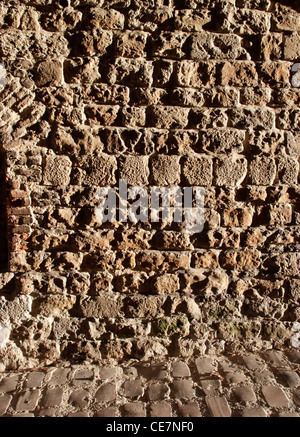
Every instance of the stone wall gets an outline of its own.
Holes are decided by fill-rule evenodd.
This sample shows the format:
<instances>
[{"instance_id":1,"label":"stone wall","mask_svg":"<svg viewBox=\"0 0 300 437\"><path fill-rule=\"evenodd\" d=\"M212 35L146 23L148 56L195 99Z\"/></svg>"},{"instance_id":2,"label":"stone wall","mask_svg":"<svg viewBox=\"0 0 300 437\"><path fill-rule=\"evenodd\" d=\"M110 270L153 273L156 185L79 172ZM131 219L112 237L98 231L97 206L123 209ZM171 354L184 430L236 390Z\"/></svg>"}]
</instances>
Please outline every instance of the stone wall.
<instances>
[{"instance_id":1,"label":"stone wall","mask_svg":"<svg viewBox=\"0 0 300 437\"><path fill-rule=\"evenodd\" d=\"M0 60L7 70L6 84L1 92L0 123L1 145L6 165L8 255L9 266L1 273L0 322L11 334L0 350L2 367L13 368L55 363L60 360L98 362L103 359L125 360L130 358L147 359L153 357L197 355L239 350L256 350L289 344L295 324L299 319L299 255L300 215L299 189L300 119L298 77L291 67L300 60L300 13L287 2L261 0L2 0L0 8ZM205 225L203 231L191 234L186 232L182 223L100 223L97 213L99 187L116 186L121 177L131 186L182 186L199 186L205 189ZM5 232L1 237L5 261Z\"/></svg>"}]
</instances>

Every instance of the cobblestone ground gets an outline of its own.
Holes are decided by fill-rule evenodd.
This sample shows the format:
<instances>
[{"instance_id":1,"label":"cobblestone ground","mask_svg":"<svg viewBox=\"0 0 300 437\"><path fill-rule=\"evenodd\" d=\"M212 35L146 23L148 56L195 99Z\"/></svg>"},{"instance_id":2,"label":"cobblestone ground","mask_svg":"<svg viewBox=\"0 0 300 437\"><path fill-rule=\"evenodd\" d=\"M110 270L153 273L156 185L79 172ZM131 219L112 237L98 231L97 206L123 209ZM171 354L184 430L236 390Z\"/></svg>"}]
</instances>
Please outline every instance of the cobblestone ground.
<instances>
[{"instance_id":1,"label":"cobblestone ground","mask_svg":"<svg viewBox=\"0 0 300 437\"><path fill-rule=\"evenodd\" d=\"M102 366L84 365L76 365L69 367L54 367L31 369L20 372L13 371L0 374L0 415L6 417L230 417L298 417L300 413L300 352L294 349L281 352L273 350L257 354L210 357L201 357L185 361L174 358L164 361L140 362L135 360L122 365L114 365L104 362Z\"/></svg>"}]
</instances>

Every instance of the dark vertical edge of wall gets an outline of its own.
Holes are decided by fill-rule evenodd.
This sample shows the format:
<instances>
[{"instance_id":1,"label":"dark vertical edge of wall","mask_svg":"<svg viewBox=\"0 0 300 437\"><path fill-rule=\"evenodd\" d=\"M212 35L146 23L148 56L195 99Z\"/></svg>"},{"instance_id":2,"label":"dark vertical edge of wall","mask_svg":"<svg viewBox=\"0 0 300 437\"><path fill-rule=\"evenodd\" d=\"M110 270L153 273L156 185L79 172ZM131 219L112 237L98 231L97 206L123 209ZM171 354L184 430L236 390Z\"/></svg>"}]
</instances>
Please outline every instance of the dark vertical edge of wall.
<instances>
[{"instance_id":1,"label":"dark vertical edge of wall","mask_svg":"<svg viewBox=\"0 0 300 437\"><path fill-rule=\"evenodd\" d=\"M7 224L7 199L6 176L5 153L0 146L0 272L2 273L8 271L8 247Z\"/></svg>"}]
</instances>

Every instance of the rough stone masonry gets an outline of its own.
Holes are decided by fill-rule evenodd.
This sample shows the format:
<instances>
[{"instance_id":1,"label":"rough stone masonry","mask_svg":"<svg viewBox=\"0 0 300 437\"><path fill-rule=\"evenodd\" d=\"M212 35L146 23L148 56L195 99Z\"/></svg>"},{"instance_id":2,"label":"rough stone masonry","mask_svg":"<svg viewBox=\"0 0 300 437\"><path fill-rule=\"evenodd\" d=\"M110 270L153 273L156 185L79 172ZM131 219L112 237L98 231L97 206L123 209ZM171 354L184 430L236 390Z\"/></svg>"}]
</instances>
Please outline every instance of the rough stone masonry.
<instances>
[{"instance_id":1,"label":"rough stone masonry","mask_svg":"<svg viewBox=\"0 0 300 437\"><path fill-rule=\"evenodd\" d=\"M1 214L0 369L15 369L52 364L60 361L97 363L104 359L124 361L130 358L189 357L222 352L253 351L290 345L298 334L300 278L299 263L300 210L299 191L300 121L300 91L293 67L300 59L300 10L287 1L245 0L2 0L0 7L0 60L6 71L6 82L0 93L1 175ZM96 191L101 187L114 187L122 177L129 186L205 187L205 226L202 232L187 235L181 223L98 223Z\"/></svg>"}]
</instances>

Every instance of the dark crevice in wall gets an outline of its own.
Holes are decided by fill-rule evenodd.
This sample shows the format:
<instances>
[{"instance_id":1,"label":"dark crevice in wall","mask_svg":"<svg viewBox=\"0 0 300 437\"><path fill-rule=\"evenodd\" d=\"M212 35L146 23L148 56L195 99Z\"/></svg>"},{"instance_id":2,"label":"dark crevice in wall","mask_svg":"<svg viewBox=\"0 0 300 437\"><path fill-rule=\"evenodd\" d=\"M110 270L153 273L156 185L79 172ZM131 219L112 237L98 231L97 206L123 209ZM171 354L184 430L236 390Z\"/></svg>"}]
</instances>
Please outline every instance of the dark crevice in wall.
<instances>
[{"instance_id":1,"label":"dark crevice in wall","mask_svg":"<svg viewBox=\"0 0 300 437\"><path fill-rule=\"evenodd\" d=\"M299 0L279 0L275 2L283 5L291 7L297 11L298 12L300 11L300 7Z\"/></svg>"},{"instance_id":2,"label":"dark crevice in wall","mask_svg":"<svg viewBox=\"0 0 300 437\"><path fill-rule=\"evenodd\" d=\"M5 155L3 151L0 151L0 272L2 273L8 271L8 249L7 226L7 216L6 205L7 201L6 196L7 196L6 187L6 180L5 173L6 175L5 160Z\"/></svg>"}]
</instances>

